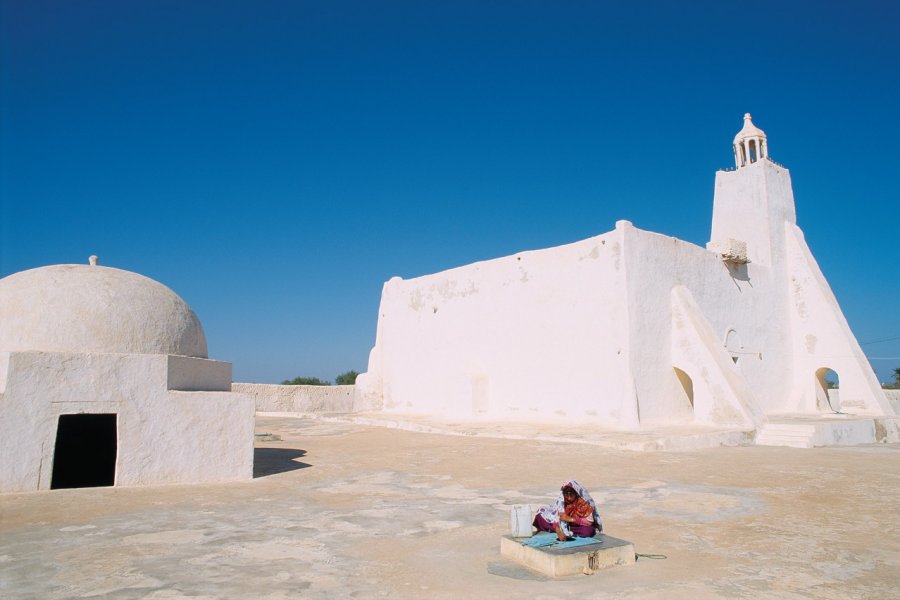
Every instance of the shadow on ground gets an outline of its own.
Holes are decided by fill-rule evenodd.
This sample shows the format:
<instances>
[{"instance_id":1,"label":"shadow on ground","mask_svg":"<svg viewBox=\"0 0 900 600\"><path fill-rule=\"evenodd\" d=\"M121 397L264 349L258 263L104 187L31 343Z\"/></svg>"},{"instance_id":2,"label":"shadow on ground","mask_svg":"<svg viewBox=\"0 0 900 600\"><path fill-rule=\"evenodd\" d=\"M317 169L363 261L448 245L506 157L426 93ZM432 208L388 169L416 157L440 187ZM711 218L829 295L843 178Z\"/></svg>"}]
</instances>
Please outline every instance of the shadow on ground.
<instances>
[{"instance_id":1,"label":"shadow on ground","mask_svg":"<svg viewBox=\"0 0 900 600\"><path fill-rule=\"evenodd\" d=\"M306 451L298 449L266 448L254 448L254 454L253 477L258 478L305 468L312 465L297 461L296 459L304 456Z\"/></svg>"}]
</instances>

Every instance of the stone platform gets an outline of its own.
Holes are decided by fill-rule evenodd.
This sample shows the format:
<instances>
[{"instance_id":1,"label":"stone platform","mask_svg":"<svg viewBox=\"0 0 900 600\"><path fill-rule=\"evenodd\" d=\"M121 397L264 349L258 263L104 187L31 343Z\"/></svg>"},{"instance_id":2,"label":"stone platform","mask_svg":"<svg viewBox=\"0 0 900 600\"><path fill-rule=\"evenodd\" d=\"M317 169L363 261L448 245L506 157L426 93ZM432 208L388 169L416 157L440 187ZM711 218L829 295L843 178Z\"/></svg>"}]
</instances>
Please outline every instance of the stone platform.
<instances>
[{"instance_id":1,"label":"stone platform","mask_svg":"<svg viewBox=\"0 0 900 600\"><path fill-rule=\"evenodd\" d=\"M770 415L757 433L755 444L762 446L783 446L801 448L808 448L830 446L847 446L878 443L900 443L900 417L880 417L862 416L844 413L832 414L813 415L793 414Z\"/></svg>"},{"instance_id":2,"label":"stone platform","mask_svg":"<svg viewBox=\"0 0 900 600\"><path fill-rule=\"evenodd\" d=\"M515 538L508 535L501 537L501 555L548 576L559 577L582 574L591 574L596 571L618 565L631 564L635 562L635 553L633 543L603 534L599 534L592 538L577 538L572 542L556 542L556 534L543 532L531 538Z\"/></svg>"}]
</instances>

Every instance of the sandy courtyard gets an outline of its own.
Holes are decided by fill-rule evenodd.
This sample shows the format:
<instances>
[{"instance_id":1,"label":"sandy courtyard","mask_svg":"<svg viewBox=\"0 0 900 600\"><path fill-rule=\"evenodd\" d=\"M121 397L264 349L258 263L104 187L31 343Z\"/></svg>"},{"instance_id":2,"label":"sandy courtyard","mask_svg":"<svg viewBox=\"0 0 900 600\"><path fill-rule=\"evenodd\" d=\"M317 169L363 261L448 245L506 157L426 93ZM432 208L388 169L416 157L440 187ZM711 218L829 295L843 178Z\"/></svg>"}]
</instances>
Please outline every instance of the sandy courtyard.
<instances>
[{"instance_id":1,"label":"sandy courtyard","mask_svg":"<svg viewBox=\"0 0 900 600\"><path fill-rule=\"evenodd\" d=\"M900 445L801 450L784 448L745 447L675 452L637 453L569 443L437 435L323 420L266 417L257 419L257 431L282 435L282 441L257 443L255 479L245 483L141 488L101 488L0 495L0 595L4 598L356 598L817 598L900 598ZM608 534L634 542L637 553L666 554L667 560L645 560L593 574L552 581L499 556L499 537L507 532L509 505L553 500L560 482L571 477L583 482L597 500Z\"/></svg>"}]
</instances>

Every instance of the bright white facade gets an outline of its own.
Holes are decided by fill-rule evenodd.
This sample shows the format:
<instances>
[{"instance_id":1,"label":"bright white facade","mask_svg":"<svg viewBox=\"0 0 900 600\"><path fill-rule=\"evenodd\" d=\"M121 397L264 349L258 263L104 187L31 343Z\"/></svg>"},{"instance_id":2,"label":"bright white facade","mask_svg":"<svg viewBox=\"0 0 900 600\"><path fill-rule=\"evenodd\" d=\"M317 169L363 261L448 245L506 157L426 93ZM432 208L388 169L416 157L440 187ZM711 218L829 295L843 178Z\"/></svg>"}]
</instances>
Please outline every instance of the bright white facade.
<instances>
[{"instance_id":1,"label":"bright white facade","mask_svg":"<svg viewBox=\"0 0 900 600\"><path fill-rule=\"evenodd\" d=\"M367 372L357 379L357 395L389 412L491 420L557 420L591 422L617 429L635 430L647 426L689 424L755 429L770 416L782 414L817 415L841 410L859 415L894 415L796 223L793 194L788 170L769 160L766 134L753 125L749 115L734 141L736 169L716 173L711 238L706 248L634 227L629 221L619 221L613 231L568 245L507 256L409 280L394 277L384 285L376 336ZM841 407L829 405L823 378L830 368L839 375Z\"/></svg>"},{"instance_id":2,"label":"bright white facade","mask_svg":"<svg viewBox=\"0 0 900 600\"><path fill-rule=\"evenodd\" d=\"M191 309L171 289L138 274L94 265L58 265L25 271L0 279L0 492L40 490L56 487L78 487L83 474L60 471L90 469L93 460L109 465L108 480L85 485L135 485L239 480L253 477L254 399L231 391L231 364L207 359L207 346L201 324ZM82 455L78 454L96 442L98 437L109 438L108 447Z\"/></svg>"}]
</instances>

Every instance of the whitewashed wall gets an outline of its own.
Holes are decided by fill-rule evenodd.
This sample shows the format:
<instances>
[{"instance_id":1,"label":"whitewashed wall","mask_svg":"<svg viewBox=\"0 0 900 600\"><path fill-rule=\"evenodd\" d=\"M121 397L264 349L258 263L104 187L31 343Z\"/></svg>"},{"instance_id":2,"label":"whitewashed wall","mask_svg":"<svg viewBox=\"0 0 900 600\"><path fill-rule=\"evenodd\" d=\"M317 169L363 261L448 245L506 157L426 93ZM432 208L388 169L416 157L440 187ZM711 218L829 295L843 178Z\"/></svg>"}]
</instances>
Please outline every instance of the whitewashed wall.
<instances>
[{"instance_id":1,"label":"whitewashed wall","mask_svg":"<svg viewBox=\"0 0 900 600\"><path fill-rule=\"evenodd\" d=\"M627 341L620 231L549 250L527 252L407 281L395 277L385 284L380 309L376 347L370 358L369 375L356 379L362 397L382 397L385 411L435 414L453 417L572 419L615 422L632 419L633 406L621 402L627 395Z\"/></svg>"},{"instance_id":2,"label":"whitewashed wall","mask_svg":"<svg viewBox=\"0 0 900 600\"><path fill-rule=\"evenodd\" d=\"M624 428L684 423L753 427L766 415L793 412L812 414L830 410L817 388L816 373L828 366L839 373L843 401L864 414L889 415L893 413L796 224L789 171L765 159L740 170L716 174L712 235L708 248L635 228L627 221L618 222L614 231L565 246L516 254L409 280L394 278L384 284L375 343L366 372L357 378L357 396L384 410L464 418L598 422ZM723 261L716 250L734 239L745 248L750 264Z\"/></svg>"},{"instance_id":3,"label":"whitewashed wall","mask_svg":"<svg viewBox=\"0 0 900 600\"><path fill-rule=\"evenodd\" d=\"M800 229L792 226L788 230L788 259L791 266L789 287L795 369L793 399L798 413L827 408L822 405L825 395L824 389L816 381L816 372L831 369L838 374L840 385L840 406L857 414L881 415L893 412L867 359L852 333L837 301L806 244Z\"/></svg>"},{"instance_id":4,"label":"whitewashed wall","mask_svg":"<svg viewBox=\"0 0 900 600\"><path fill-rule=\"evenodd\" d=\"M253 465L254 413L251 397L230 391L230 364L204 359L158 355L32 352L0 352L0 492L50 489L58 421L60 414L101 413L117 415L117 450L115 486L173 483L195 483L251 479ZM220 391L182 391L200 388L198 382Z\"/></svg>"},{"instance_id":5,"label":"whitewashed wall","mask_svg":"<svg viewBox=\"0 0 900 600\"><path fill-rule=\"evenodd\" d=\"M278 413L317 413L340 412L355 412L377 408L356 400L354 396L355 386L351 385L322 386L310 385L288 385L241 383L232 383L232 390L250 396L254 399L257 412Z\"/></svg>"},{"instance_id":6,"label":"whitewashed wall","mask_svg":"<svg viewBox=\"0 0 900 600\"><path fill-rule=\"evenodd\" d=\"M900 390L884 390L885 395L892 406L896 414L900 414Z\"/></svg>"}]
</instances>

